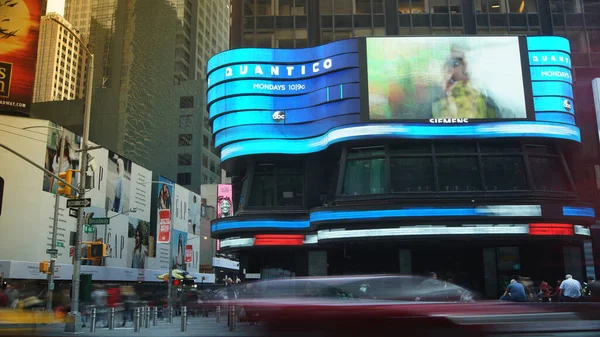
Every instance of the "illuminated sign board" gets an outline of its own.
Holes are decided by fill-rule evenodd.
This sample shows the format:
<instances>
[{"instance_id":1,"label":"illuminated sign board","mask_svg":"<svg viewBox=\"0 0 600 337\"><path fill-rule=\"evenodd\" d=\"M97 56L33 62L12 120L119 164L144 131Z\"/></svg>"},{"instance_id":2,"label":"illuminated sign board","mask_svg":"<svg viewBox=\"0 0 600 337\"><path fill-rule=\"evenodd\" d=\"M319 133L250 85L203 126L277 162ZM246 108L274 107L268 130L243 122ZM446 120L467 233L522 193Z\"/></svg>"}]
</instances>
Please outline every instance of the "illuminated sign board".
<instances>
[{"instance_id":1,"label":"illuminated sign board","mask_svg":"<svg viewBox=\"0 0 600 337\"><path fill-rule=\"evenodd\" d=\"M560 37L529 37L504 36L500 37L375 37L343 40L316 47L300 49L276 49L248 48L229 50L216 55L208 61L208 79L207 106L213 129L215 147L220 148L222 161L241 156L257 154L302 154L318 152L335 143L370 138L486 138L531 137L563 139L580 142L580 131L575 125L570 49L567 39Z\"/></svg>"}]
</instances>

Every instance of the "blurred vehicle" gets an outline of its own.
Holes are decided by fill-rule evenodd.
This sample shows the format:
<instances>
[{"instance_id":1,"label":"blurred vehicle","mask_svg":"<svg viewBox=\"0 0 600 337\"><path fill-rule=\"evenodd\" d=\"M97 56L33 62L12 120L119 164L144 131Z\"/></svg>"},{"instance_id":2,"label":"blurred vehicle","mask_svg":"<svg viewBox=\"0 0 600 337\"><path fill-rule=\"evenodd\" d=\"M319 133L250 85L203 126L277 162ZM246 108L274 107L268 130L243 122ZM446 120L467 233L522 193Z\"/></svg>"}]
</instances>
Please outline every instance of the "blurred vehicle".
<instances>
[{"instance_id":1,"label":"blurred vehicle","mask_svg":"<svg viewBox=\"0 0 600 337\"><path fill-rule=\"evenodd\" d=\"M42 332L53 324L65 323L63 319L57 318L54 312L49 312L44 309L45 302L35 297L31 296L19 301L19 303L16 309L8 308L0 308L0 336L12 336L35 335Z\"/></svg>"},{"instance_id":2,"label":"blurred vehicle","mask_svg":"<svg viewBox=\"0 0 600 337\"><path fill-rule=\"evenodd\" d=\"M320 277L286 279L257 282L238 287L239 297L227 303L242 308L246 317L259 322L264 329L263 336L339 336L349 337L381 334L385 335L430 336L529 336L533 333L551 337L559 333L566 333L570 336L600 336L600 306L586 303L519 303L479 300L480 296L469 290L441 280L410 276L375 275L371 276Z\"/></svg>"}]
</instances>

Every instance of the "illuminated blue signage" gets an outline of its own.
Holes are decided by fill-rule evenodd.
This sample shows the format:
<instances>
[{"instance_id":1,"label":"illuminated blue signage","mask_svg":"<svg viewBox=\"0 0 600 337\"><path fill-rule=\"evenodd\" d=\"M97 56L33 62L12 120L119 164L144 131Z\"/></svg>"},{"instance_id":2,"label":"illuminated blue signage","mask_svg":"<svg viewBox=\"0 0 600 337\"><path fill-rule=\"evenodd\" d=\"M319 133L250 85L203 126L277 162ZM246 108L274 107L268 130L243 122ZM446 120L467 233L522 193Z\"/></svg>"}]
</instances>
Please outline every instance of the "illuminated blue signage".
<instances>
[{"instance_id":1,"label":"illuminated blue signage","mask_svg":"<svg viewBox=\"0 0 600 337\"><path fill-rule=\"evenodd\" d=\"M527 50L522 50L529 62L531 82L525 83L526 91L533 95L533 105L529 115L536 120L504 121L478 123L474 120L455 119L452 127L444 126L445 119L434 119L435 123L395 122L365 123L360 114L361 101L358 39L347 39L316 47L300 49L275 49L245 48L226 51L211 58L208 63L208 80L207 105L215 139L215 146L221 148L221 157L223 161L240 156L265 153L298 154L318 152L335 143L359 139L378 138L472 138L527 137L553 138L580 141L579 129L575 125L570 49L568 39L552 36L526 37Z\"/></svg>"}]
</instances>

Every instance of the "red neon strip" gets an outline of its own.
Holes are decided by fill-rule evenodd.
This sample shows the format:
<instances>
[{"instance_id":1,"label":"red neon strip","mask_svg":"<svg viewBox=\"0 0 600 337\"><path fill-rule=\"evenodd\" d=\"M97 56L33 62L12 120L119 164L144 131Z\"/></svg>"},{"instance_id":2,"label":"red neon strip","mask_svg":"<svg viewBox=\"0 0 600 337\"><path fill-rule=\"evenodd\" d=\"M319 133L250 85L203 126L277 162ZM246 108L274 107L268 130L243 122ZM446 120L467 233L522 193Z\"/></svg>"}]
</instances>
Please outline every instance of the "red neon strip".
<instances>
[{"instance_id":1,"label":"red neon strip","mask_svg":"<svg viewBox=\"0 0 600 337\"><path fill-rule=\"evenodd\" d=\"M290 234L261 234L259 235L255 235L255 239L254 246L296 246L303 245L305 239L304 235Z\"/></svg>"},{"instance_id":2,"label":"red neon strip","mask_svg":"<svg viewBox=\"0 0 600 337\"><path fill-rule=\"evenodd\" d=\"M529 231L530 235L547 236L570 236L574 235L574 226L571 224L566 224L544 223L535 223L533 224L529 224Z\"/></svg>"},{"instance_id":3,"label":"red neon strip","mask_svg":"<svg viewBox=\"0 0 600 337\"><path fill-rule=\"evenodd\" d=\"M260 235L255 235L255 239L260 240L267 239L265 240L276 239L274 240L281 239L289 239L304 240L304 235L294 234L258 234Z\"/></svg>"}]
</instances>

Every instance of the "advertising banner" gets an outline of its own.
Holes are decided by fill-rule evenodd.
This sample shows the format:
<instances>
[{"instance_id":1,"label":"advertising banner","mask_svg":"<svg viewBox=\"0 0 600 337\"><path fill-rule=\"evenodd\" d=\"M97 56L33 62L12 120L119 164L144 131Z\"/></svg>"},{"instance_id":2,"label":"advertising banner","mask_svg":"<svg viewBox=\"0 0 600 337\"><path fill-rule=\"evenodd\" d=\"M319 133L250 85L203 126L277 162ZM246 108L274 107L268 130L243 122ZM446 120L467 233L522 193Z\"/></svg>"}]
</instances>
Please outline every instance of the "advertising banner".
<instances>
[{"instance_id":1,"label":"advertising banner","mask_svg":"<svg viewBox=\"0 0 600 337\"><path fill-rule=\"evenodd\" d=\"M128 212L130 208L131 170L133 162L109 150L108 167L107 194L106 194L107 202L112 212L123 214Z\"/></svg>"},{"instance_id":2,"label":"advertising banner","mask_svg":"<svg viewBox=\"0 0 600 337\"><path fill-rule=\"evenodd\" d=\"M146 268L146 260L149 255L150 243L150 238L149 234L150 228L150 222L132 217L129 217L128 232L128 250L127 267L133 268L144 269Z\"/></svg>"},{"instance_id":3,"label":"advertising banner","mask_svg":"<svg viewBox=\"0 0 600 337\"><path fill-rule=\"evenodd\" d=\"M0 111L29 112L32 99L35 75L42 2L38 0L16 0L14 1L1 1L0 10Z\"/></svg>"},{"instance_id":4,"label":"advertising banner","mask_svg":"<svg viewBox=\"0 0 600 337\"><path fill-rule=\"evenodd\" d=\"M171 223L171 211L168 209L158 210L159 214L159 223L157 243L170 243Z\"/></svg>"},{"instance_id":5,"label":"advertising banner","mask_svg":"<svg viewBox=\"0 0 600 337\"><path fill-rule=\"evenodd\" d=\"M44 162L44 167L48 170L57 175L62 172L66 172L69 170L79 170L80 156L74 151L80 148L81 141L81 137L67 130L64 131L65 137L65 149L63 155L63 159L59 158L61 142L60 135L60 127L53 123L50 123L48 131L46 146L46 154ZM42 190L55 194L58 189L58 182L55 178L40 172L43 176L43 183ZM71 184L77 187L80 174L73 171L71 178ZM76 191L71 189L69 196L76 197Z\"/></svg>"},{"instance_id":6,"label":"advertising banner","mask_svg":"<svg viewBox=\"0 0 600 337\"><path fill-rule=\"evenodd\" d=\"M186 233L188 229L189 211L188 205L189 199L189 190L179 185L175 185L175 189L174 193L175 197L174 210L175 210L173 228L180 231L186 231Z\"/></svg>"},{"instance_id":7,"label":"advertising banner","mask_svg":"<svg viewBox=\"0 0 600 337\"><path fill-rule=\"evenodd\" d=\"M173 230L174 237L171 244L173 246L172 249L173 255L171 258L171 268L176 269L187 270L186 260L186 253L185 248L187 244L187 232L177 230Z\"/></svg>"},{"instance_id":8,"label":"advertising banner","mask_svg":"<svg viewBox=\"0 0 600 337\"><path fill-rule=\"evenodd\" d=\"M189 216L187 232L191 234L196 235L197 231L200 232L201 210L201 196L190 191L189 196L189 203L188 201L189 210L188 212Z\"/></svg>"},{"instance_id":9,"label":"advertising banner","mask_svg":"<svg viewBox=\"0 0 600 337\"><path fill-rule=\"evenodd\" d=\"M438 123L437 119L460 119L475 120L526 119L527 115L519 37L438 37L418 38L412 37L366 38L366 47L368 94L368 113L370 120L423 120Z\"/></svg>"},{"instance_id":10,"label":"advertising banner","mask_svg":"<svg viewBox=\"0 0 600 337\"><path fill-rule=\"evenodd\" d=\"M158 217L156 234L157 232L157 243L169 243L171 238L170 237L171 228L174 224L171 223L171 218L172 204L173 187L174 183L167 179L159 175L158 182L158 190L157 207Z\"/></svg>"},{"instance_id":11,"label":"advertising banner","mask_svg":"<svg viewBox=\"0 0 600 337\"><path fill-rule=\"evenodd\" d=\"M186 245L185 256L185 262L188 263L192 263L193 261L193 246L191 245Z\"/></svg>"},{"instance_id":12,"label":"advertising banner","mask_svg":"<svg viewBox=\"0 0 600 337\"><path fill-rule=\"evenodd\" d=\"M217 209L217 218L229 217L233 215L232 192L232 188L230 184L218 184Z\"/></svg>"}]
</instances>

